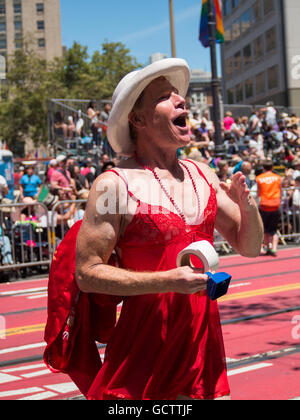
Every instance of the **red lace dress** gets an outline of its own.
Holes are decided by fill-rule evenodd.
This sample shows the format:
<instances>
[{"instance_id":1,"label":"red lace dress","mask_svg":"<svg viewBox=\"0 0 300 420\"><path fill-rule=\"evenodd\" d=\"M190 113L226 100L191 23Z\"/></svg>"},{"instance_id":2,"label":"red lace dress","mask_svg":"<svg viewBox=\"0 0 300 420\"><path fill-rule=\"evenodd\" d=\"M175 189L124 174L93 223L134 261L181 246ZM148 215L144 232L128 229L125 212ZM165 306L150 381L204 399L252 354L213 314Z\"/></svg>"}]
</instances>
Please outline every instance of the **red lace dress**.
<instances>
[{"instance_id":1,"label":"red lace dress","mask_svg":"<svg viewBox=\"0 0 300 420\"><path fill-rule=\"evenodd\" d=\"M227 378L224 347L217 302L210 300L205 293L201 296L172 293L153 294L125 297L119 320L106 349L105 361L88 394L88 399L99 399L174 400L179 394L197 399L211 399L230 394ZM214 188L210 185L210 195L201 225L187 226L177 214L164 211L161 206L151 206L138 200L137 211L127 228L118 245L122 253L122 267L138 271L161 271L175 268L177 254L192 242L204 239L212 243L217 206ZM200 174L208 184L204 176L197 167Z\"/></svg>"}]
</instances>

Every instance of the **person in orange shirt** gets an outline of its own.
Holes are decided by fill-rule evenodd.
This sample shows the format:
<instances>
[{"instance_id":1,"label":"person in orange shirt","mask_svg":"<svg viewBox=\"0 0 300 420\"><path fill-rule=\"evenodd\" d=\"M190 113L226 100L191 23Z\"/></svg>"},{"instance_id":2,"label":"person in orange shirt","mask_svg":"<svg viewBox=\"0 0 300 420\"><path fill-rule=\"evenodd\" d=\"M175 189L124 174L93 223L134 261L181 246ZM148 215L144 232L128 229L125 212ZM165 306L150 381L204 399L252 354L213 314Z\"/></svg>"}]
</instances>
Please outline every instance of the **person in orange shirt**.
<instances>
[{"instance_id":1,"label":"person in orange shirt","mask_svg":"<svg viewBox=\"0 0 300 420\"><path fill-rule=\"evenodd\" d=\"M270 160L266 160L263 164L264 172L260 175L256 177L257 186L258 188L258 196L260 199L260 204L259 208L264 226L264 241L261 254L264 255L268 254L277 257L278 239L277 229L280 218L281 188L281 177L273 172L273 162Z\"/></svg>"}]
</instances>

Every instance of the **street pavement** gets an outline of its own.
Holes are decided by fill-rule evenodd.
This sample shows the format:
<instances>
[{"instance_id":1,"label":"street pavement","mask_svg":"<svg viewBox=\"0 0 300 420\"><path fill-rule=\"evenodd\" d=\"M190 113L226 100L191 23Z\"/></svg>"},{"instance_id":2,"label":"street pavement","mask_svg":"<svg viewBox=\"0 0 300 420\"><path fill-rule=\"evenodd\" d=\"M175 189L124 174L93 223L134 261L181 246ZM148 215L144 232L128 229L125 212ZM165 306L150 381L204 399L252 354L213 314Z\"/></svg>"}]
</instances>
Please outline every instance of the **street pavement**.
<instances>
[{"instance_id":1,"label":"street pavement","mask_svg":"<svg viewBox=\"0 0 300 420\"><path fill-rule=\"evenodd\" d=\"M227 359L229 381L233 400L283 400L298 399L300 395L300 254L300 247L280 250L277 257L260 257L256 259L249 259L238 256L221 257L220 271L229 272L233 278L228 294L219 300L220 312ZM0 400L55 400L81 398L80 393L69 377L63 374L51 373L43 363L42 357L45 346L43 336L46 319L47 297L47 279L34 279L12 283L0 284ZM105 349L99 350L103 359Z\"/></svg>"}]
</instances>

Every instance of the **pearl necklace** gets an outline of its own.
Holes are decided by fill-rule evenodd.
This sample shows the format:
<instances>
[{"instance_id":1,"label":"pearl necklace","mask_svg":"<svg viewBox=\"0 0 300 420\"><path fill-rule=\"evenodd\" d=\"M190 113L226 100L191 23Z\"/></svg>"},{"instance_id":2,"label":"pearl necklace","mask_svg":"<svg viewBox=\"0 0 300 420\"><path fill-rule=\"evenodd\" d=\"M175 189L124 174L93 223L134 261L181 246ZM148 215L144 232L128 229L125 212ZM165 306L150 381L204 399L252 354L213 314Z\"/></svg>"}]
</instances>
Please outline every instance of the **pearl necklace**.
<instances>
[{"instance_id":1,"label":"pearl necklace","mask_svg":"<svg viewBox=\"0 0 300 420\"><path fill-rule=\"evenodd\" d=\"M157 181L159 184L162 190L170 201L185 224L187 225L186 218L183 212L179 207L173 198L169 193L163 183L154 169L148 166L143 165L139 160L136 153L135 154L135 158L136 160L143 168L148 170L152 172L154 177ZM194 179L193 178L189 169L182 161L178 160L179 164L181 164L186 170L192 183L193 188L197 198L197 216L196 220L198 220L200 211L200 200Z\"/></svg>"}]
</instances>

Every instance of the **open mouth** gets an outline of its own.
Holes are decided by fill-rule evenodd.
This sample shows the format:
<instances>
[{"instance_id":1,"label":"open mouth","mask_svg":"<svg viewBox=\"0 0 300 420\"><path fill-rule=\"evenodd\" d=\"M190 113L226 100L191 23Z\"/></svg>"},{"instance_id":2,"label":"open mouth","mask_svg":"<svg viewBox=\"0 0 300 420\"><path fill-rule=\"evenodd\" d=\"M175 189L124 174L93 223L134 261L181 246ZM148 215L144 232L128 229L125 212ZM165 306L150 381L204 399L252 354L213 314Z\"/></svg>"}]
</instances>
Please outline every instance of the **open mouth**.
<instances>
[{"instance_id":1,"label":"open mouth","mask_svg":"<svg viewBox=\"0 0 300 420\"><path fill-rule=\"evenodd\" d=\"M186 126L186 116L182 115L183 116L177 117L174 121L173 119L173 124L176 126L178 126L182 128L185 128Z\"/></svg>"}]
</instances>

